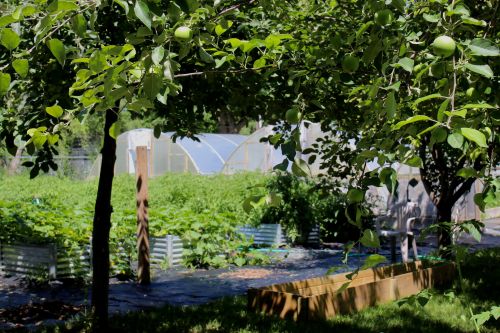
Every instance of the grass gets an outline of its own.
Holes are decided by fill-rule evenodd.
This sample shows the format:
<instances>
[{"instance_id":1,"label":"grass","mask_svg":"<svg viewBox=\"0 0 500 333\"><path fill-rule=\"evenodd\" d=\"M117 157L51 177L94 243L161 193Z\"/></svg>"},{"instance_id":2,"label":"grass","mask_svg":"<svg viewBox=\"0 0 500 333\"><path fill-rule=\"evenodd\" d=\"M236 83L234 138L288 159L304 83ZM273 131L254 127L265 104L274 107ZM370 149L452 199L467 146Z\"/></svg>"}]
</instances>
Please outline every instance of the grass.
<instances>
[{"instance_id":1,"label":"grass","mask_svg":"<svg viewBox=\"0 0 500 333\"><path fill-rule=\"evenodd\" d=\"M146 332L150 333L161 332L269 332L273 333L284 332L357 332L361 333L382 332L386 333L393 332L458 333L475 332L475 327L470 318L470 309L474 313L478 313L500 304L500 248L478 252L468 257L463 267L465 292L459 292L457 280L452 290L457 296L450 296L449 291L432 291L430 301L424 306L408 303L400 306L394 302L364 310L355 314L338 316L330 320L300 323L284 320L247 311L245 297L226 298L209 304L198 306L175 307L169 306L159 309L129 313L129 314L111 318L111 332ZM45 332L79 332L87 330L88 321L78 320L62 328L45 329ZM480 331L487 333L500 332L500 321L490 319Z\"/></svg>"}]
</instances>

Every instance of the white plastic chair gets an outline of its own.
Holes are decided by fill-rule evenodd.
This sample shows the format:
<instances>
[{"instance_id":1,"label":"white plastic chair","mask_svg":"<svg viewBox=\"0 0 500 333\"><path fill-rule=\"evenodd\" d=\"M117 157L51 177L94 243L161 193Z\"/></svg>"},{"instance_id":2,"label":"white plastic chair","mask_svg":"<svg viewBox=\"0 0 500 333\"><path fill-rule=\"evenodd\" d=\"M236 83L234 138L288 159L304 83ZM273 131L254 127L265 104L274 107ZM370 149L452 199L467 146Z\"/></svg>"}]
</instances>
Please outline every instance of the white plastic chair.
<instances>
[{"instance_id":1,"label":"white plastic chair","mask_svg":"<svg viewBox=\"0 0 500 333\"><path fill-rule=\"evenodd\" d=\"M419 220L421 213L417 203L411 202L403 202L395 205L388 211L386 215L379 216L375 219L377 234L378 232L379 237L386 237L390 239L391 243L391 258L392 262L396 262L396 240L399 238L401 252L403 262L408 262L408 244L411 240L415 261L418 259L418 254L415 236L412 230L413 225ZM385 222L390 229L382 229L382 223Z\"/></svg>"}]
</instances>

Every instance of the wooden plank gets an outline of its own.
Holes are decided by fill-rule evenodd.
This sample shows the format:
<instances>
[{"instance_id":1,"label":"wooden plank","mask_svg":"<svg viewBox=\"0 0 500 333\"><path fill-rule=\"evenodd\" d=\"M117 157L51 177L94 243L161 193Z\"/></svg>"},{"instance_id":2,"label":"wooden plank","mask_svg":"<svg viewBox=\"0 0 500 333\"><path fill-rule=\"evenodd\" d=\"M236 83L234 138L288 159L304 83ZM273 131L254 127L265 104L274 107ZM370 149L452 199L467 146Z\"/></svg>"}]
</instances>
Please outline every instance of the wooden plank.
<instances>
[{"instance_id":1,"label":"wooden plank","mask_svg":"<svg viewBox=\"0 0 500 333\"><path fill-rule=\"evenodd\" d=\"M146 146L138 146L136 149L136 175L137 193L136 197L137 203L137 236L138 266L137 270L138 278L138 282L143 285L147 285L151 283L150 270L150 248L149 239L148 216L148 154Z\"/></svg>"},{"instance_id":2,"label":"wooden plank","mask_svg":"<svg viewBox=\"0 0 500 333\"><path fill-rule=\"evenodd\" d=\"M340 313L351 313L368 307L416 294L424 289L442 285L450 282L454 275L455 268L452 263L433 264L426 262L416 262L398 265L388 266L361 271L353 279L346 290L338 292L339 288L347 281L347 273L327 277L323 277L270 286L262 288L248 290L248 305L250 309L270 314L276 314L282 318L305 319L327 318Z\"/></svg>"}]
</instances>

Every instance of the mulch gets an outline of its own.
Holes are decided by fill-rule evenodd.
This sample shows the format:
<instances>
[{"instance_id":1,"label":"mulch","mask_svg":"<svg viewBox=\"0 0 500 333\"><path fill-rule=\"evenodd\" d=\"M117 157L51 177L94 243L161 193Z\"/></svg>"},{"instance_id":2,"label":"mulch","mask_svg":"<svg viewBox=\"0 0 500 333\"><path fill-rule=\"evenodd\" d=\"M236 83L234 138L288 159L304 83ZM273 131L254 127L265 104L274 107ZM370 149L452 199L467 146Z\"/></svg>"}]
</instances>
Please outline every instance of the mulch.
<instances>
[{"instance_id":1,"label":"mulch","mask_svg":"<svg viewBox=\"0 0 500 333\"><path fill-rule=\"evenodd\" d=\"M267 277L273 274L273 270L267 269L242 269L237 271L229 272L225 272L218 275L219 278L226 278L247 279L258 279L262 278Z\"/></svg>"},{"instance_id":2,"label":"mulch","mask_svg":"<svg viewBox=\"0 0 500 333\"><path fill-rule=\"evenodd\" d=\"M34 303L26 304L16 308L0 309L0 324L10 323L16 326L14 327L22 327L26 325L33 324L37 325L37 324L47 320L58 320L62 321L67 320L84 310L84 306L79 306L69 305L59 301L48 301L41 303Z\"/></svg>"}]
</instances>

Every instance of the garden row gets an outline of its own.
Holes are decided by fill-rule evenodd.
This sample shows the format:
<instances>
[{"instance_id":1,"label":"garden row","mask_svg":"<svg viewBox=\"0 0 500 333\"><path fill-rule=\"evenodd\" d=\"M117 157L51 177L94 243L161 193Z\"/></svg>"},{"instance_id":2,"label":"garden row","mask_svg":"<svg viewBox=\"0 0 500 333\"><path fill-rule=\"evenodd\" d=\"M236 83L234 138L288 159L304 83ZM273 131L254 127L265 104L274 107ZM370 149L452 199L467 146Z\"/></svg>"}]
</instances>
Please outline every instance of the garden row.
<instances>
[{"instance_id":1,"label":"garden row","mask_svg":"<svg viewBox=\"0 0 500 333\"><path fill-rule=\"evenodd\" d=\"M266 258L252 250L250 240L243 235L240 228L245 225L280 224L289 237L296 243L306 241L300 237L314 226L320 226L323 241L343 241L356 236L357 228L348 223L344 213L344 199L339 195L319 195L317 191L310 191L317 184L288 175L270 176L249 173L229 176L168 175L150 180L149 188L149 223L151 236L160 238L170 235L180 236L184 244L183 264L192 267L218 267L230 264L242 265L260 263ZM41 177L30 181L26 176L0 177L0 241L6 244L22 243L36 245L53 244L70 252L88 246L92 228L93 208L97 185L95 181L77 181L52 177ZM111 252L111 263L114 271L123 274L131 274L130 258L135 258L136 241L135 180L129 176L116 177L112 198L113 210L110 240ZM242 203L250 196L263 194L269 191L276 192L282 198L278 207L260 207L248 213L244 211Z\"/></svg>"}]
</instances>

